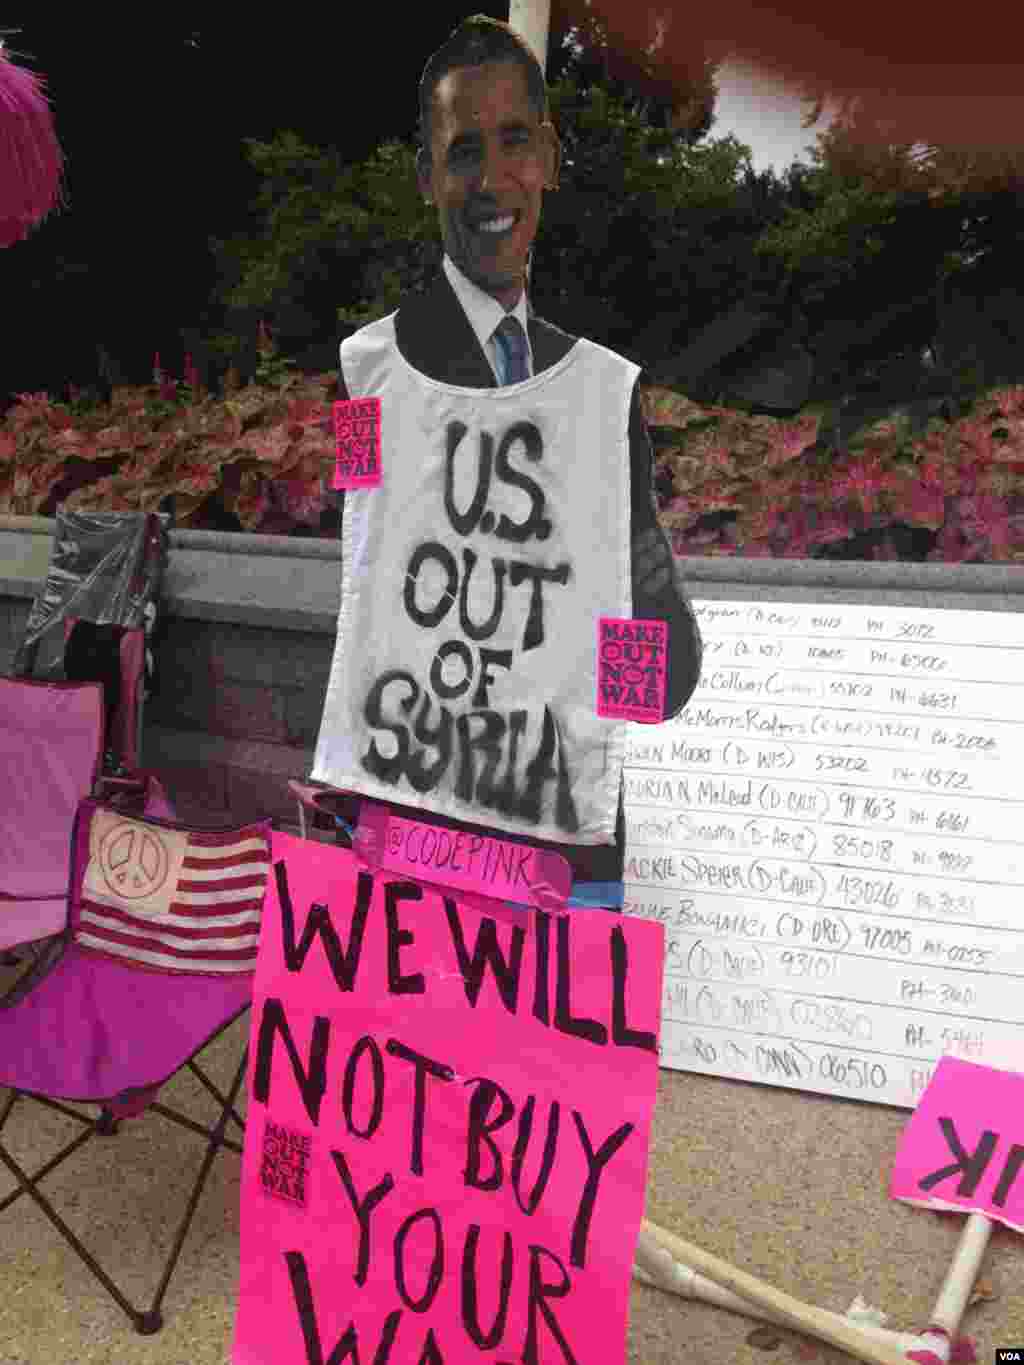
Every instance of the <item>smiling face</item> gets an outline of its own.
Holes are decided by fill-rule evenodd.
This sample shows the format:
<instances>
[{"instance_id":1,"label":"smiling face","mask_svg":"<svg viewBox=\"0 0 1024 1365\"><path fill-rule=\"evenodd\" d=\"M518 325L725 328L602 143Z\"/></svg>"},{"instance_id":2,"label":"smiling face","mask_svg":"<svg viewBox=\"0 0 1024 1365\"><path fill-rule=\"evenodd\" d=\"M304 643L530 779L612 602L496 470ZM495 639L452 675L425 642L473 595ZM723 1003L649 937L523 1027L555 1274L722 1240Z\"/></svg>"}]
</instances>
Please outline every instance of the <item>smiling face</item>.
<instances>
[{"instance_id":1,"label":"smiling face","mask_svg":"<svg viewBox=\"0 0 1024 1365\"><path fill-rule=\"evenodd\" d=\"M560 161L560 145L552 124L540 120L530 104L524 71L514 60L453 69L438 84L434 97L429 160L422 151L417 160L419 186L426 199L437 205L445 251L464 274L511 311L524 288L526 260L538 226L544 185L554 181Z\"/></svg>"}]
</instances>

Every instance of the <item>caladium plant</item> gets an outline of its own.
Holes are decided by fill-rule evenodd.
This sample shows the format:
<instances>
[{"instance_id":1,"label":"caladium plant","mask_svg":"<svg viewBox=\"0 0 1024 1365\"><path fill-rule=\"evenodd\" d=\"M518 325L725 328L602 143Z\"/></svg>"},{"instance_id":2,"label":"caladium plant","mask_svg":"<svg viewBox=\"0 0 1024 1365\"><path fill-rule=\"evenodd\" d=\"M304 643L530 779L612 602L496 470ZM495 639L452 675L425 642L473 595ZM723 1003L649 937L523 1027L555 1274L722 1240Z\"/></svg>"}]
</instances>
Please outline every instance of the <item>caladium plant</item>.
<instances>
[{"instance_id":1,"label":"caladium plant","mask_svg":"<svg viewBox=\"0 0 1024 1365\"><path fill-rule=\"evenodd\" d=\"M29 515L52 514L56 504L112 510L152 510L173 493L176 525L197 528L221 522L225 511L233 514L244 531L271 529L278 534L315 525L327 501L322 491L321 469L333 458L332 391L336 381L332 374L295 379L286 389L252 386L221 399L204 396L183 404L157 397L168 382L156 356L154 362L154 386L115 389L110 405L79 413L43 394L22 394L0 425L0 511ZM273 492L278 481L286 485L281 493ZM198 385L189 384L188 394L197 394Z\"/></svg>"},{"instance_id":2,"label":"caladium plant","mask_svg":"<svg viewBox=\"0 0 1024 1365\"><path fill-rule=\"evenodd\" d=\"M916 431L900 415L879 420L838 441L824 436L823 409L812 407L790 419L756 416L717 405L701 406L674 390L654 387L642 391L643 412L654 436L658 514L680 555L905 559L910 536L916 557L935 561L1024 563L1024 385L993 388L959 418L936 415ZM173 493L176 525L197 528L224 525L225 515L246 532L309 534L337 511L328 476L334 457L332 410L336 375L296 376L227 390L220 399L203 392L190 356L183 386L168 377L156 354L152 386L115 388L110 406L86 407L55 402L45 393L23 393L0 424L0 512L52 515L57 504L113 510L152 510ZM273 363L273 345L265 331L260 338L261 361Z\"/></svg>"},{"instance_id":3,"label":"caladium plant","mask_svg":"<svg viewBox=\"0 0 1024 1365\"><path fill-rule=\"evenodd\" d=\"M644 412L656 436L656 479L660 516L679 554L892 559L905 556L909 536L917 546L915 557L935 561L1024 562L1024 386L1010 384L980 395L967 413L955 419L937 413L918 431L901 414L874 422L849 436L841 446L820 437L821 413L811 410L791 420L756 417L718 407L703 408L668 390L646 390Z\"/></svg>"}]
</instances>

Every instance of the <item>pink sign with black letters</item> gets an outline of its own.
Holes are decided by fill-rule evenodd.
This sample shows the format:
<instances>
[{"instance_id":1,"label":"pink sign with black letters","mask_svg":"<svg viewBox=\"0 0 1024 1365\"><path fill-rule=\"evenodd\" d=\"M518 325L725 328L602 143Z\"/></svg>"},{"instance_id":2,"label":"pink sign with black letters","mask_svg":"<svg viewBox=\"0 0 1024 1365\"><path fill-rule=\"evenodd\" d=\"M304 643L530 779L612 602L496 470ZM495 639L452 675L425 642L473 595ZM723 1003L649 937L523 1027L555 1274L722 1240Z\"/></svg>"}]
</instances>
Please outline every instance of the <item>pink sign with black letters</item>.
<instances>
[{"instance_id":1,"label":"pink sign with black letters","mask_svg":"<svg viewBox=\"0 0 1024 1365\"><path fill-rule=\"evenodd\" d=\"M232 1365L417 1365L487 1360L494 1365L613 1365L624 1362L631 1273L644 1202L651 1120L657 1087L664 928L655 922L586 909L560 914L495 906L488 914L434 888L364 867L352 852L274 832L251 1015L246 1132L241 1182L241 1256Z\"/></svg>"},{"instance_id":2,"label":"pink sign with black letters","mask_svg":"<svg viewBox=\"0 0 1024 1365\"><path fill-rule=\"evenodd\" d=\"M893 1198L936 1210L982 1213L1021 1232L1024 1227L1024 1075L981 1065L947 1055L941 1058L902 1135L893 1170L889 1193Z\"/></svg>"},{"instance_id":3,"label":"pink sign with black letters","mask_svg":"<svg viewBox=\"0 0 1024 1365\"><path fill-rule=\"evenodd\" d=\"M601 716L645 723L660 723L664 717L667 663L668 623L662 620L601 617L598 624L597 660L597 713Z\"/></svg>"},{"instance_id":4,"label":"pink sign with black letters","mask_svg":"<svg viewBox=\"0 0 1024 1365\"><path fill-rule=\"evenodd\" d=\"M379 486L382 480L381 421L381 401L379 396L333 402L333 411L335 434L336 464L331 486L335 491Z\"/></svg>"}]
</instances>

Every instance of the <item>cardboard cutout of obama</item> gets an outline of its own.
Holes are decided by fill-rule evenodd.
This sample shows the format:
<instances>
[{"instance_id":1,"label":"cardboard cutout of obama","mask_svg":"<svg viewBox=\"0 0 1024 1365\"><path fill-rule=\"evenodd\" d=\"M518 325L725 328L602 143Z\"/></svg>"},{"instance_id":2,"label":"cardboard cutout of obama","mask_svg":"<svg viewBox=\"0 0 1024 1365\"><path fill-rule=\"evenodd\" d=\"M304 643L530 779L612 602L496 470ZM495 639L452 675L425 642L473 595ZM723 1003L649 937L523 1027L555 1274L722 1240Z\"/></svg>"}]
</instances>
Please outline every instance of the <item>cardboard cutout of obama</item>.
<instances>
[{"instance_id":1,"label":"cardboard cutout of obama","mask_svg":"<svg viewBox=\"0 0 1024 1365\"><path fill-rule=\"evenodd\" d=\"M336 646L312 777L338 793L321 801L355 827L364 797L401 815L462 830L487 830L563 854L572 866L577 904L620 905L624 834L620 796L626 721L598 713L598 631L602 618L656 623L617 636L619 656L637 679L664 674L664 719L681 710L700 676L701 639L653 506L650 444L639 406L639 368L607 348L573 336L531 314L525 293L526 267L546 189L556 189L562 151L548 112L543 72L529 48L507 25L477 15L465 21L426 64L420 90L423 147L416 161L420 191L437 209L444 249L443 268L424 294L406 296L397 312L365 327L341 344L341 396L379 415L373 434L379 456L379 482L344 494L342 592Z\"/></svg>"}]
</instances>

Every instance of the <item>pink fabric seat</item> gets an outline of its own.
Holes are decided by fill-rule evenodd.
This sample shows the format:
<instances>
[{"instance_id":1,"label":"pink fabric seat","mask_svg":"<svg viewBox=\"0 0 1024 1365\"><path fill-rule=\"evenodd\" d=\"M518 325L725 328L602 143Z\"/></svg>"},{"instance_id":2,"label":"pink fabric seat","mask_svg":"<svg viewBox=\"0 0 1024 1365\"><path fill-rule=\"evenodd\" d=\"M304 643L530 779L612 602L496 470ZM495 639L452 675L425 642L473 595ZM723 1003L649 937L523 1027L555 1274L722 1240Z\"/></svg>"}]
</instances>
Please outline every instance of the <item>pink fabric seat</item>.
<instances>
[{"instance_id":1,"label":"pink fabric seat","mask_svg":"<svg viewBox=\"0 0 1024 1365\"><path fill-rule=\"evenodd\" d=\"M250 974L224 981L197 976L168 977L87 953L72 941L54 966L24 997L15 1008L1 1013L0 1085L54 1097L87 1102L108 1102L127 1091L156 1088L172 1076L195 1050L251 1002L252 978Z\"/></svg>"}]
</instances>

